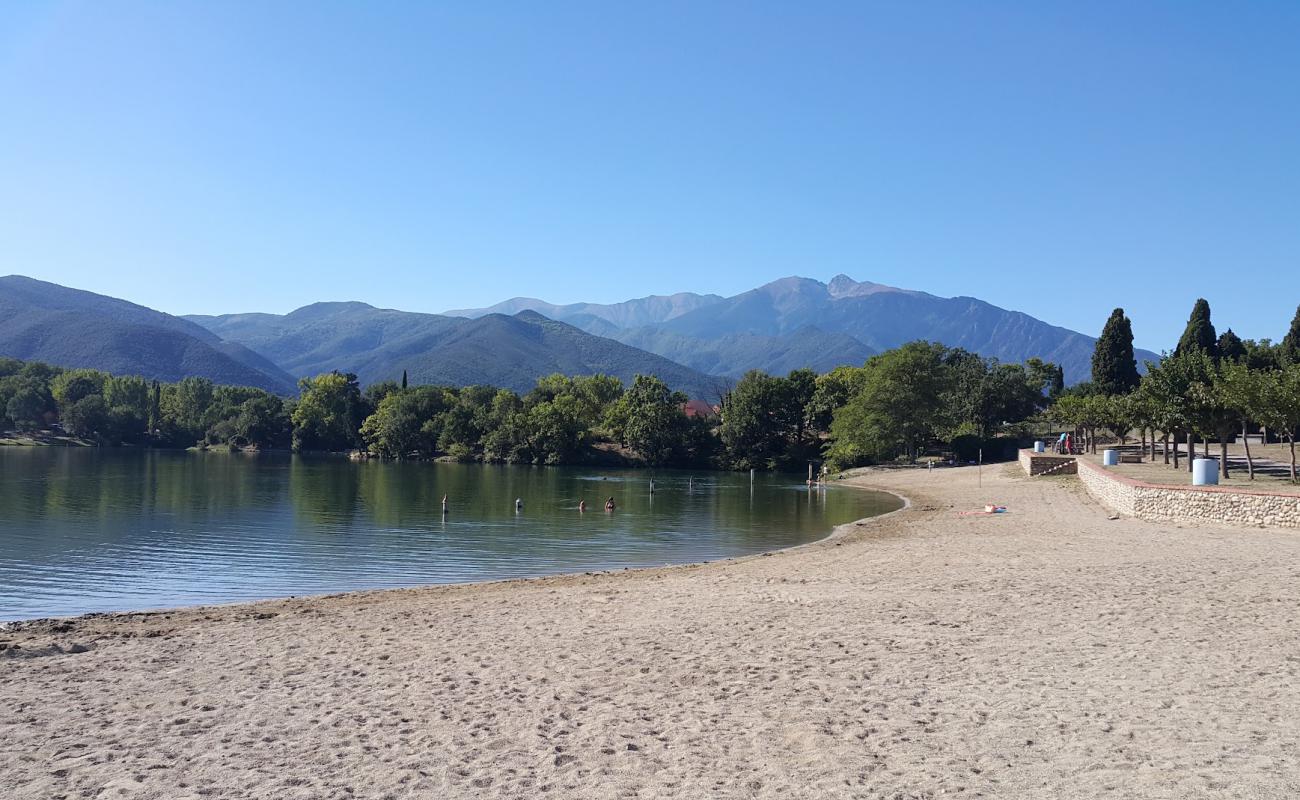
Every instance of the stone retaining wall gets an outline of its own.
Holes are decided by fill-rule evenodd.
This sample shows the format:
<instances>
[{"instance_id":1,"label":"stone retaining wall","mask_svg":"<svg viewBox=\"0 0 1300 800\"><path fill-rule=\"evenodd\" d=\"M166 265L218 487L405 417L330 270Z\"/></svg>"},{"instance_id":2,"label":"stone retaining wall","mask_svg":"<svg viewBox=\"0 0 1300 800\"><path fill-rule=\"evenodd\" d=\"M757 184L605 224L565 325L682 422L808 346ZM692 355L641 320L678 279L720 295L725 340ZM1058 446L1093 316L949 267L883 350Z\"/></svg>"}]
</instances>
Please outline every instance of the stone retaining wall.
<instances>
[{"instance_id":1,"label":"stone retaining wall","mask_svg":"<svg viewBox=\"0 0 1300 800\"><path fill-rule=\"evenodd\" d=\"M1076 459L1069 456L1041 453L1022 448L1019 452L1019 460L1022 467L1029 476L1036 476L1052 470L1052 474L1076 474L1077 468Z\"/></svg>"},{"instance_id":2,"label":"stone retaining wall","mask_svg":"<svg viewBox=\"0 0 1300 800\"><path fill-rule=\"evenodd\" d=\"M1251 489L1217 486L1199 487L1150 484L1120 475L1088 460L1079 459L1077 463L1077 473L1086 490L1103 505L1119 513L1150 521L1172 521L1188 519L1244 525L1300 529L1300 495L1273 493ZM1031 470L1033 461L1041 454L1021 450L1020 458L1027 471Z\"/></svg>"}]
</instances>

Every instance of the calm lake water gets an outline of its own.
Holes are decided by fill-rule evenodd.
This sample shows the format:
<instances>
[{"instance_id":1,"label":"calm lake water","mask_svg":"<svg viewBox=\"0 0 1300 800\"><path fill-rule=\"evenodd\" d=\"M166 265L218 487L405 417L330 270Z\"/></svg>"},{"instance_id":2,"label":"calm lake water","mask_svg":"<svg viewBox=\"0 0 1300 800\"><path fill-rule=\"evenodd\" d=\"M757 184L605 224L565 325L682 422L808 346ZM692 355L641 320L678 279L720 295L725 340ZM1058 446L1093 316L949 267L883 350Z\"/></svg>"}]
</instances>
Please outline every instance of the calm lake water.
<instances>
[{"instance_id":1,"label":"calm lake water","mask_svg":"<svg viewBox=\"0 0 1300 800\"><path fill-rule=\"evenodd\" d=\"M0 620L179 606L359 589L473 581L710 560L788 546L821 538L838 524L897 508L894 496L835 486L811 492L794 476L759 475L751 489L748 474L660 471L655 475L656 493L650 496L648 471L415 463L352 462L335 459L103 449L0 447ZM613 494L619 507L611 515L603 512L604 499ZM439 501L448 494L451 513L444 519ZM584 515L576 510L580 498L588 502ZM514 499L524 500L523 511L515 513Z\"/></svg>"}]
</instances>

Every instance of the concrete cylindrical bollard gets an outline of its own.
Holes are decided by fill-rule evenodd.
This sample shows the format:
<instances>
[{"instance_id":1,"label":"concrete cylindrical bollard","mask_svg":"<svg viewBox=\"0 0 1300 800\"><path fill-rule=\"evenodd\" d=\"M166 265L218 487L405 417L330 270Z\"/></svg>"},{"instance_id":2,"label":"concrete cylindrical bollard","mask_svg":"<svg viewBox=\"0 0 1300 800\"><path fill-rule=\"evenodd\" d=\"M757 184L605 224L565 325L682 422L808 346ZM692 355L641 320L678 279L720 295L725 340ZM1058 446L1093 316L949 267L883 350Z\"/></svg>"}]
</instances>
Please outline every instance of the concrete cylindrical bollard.
<instances>
[{"instance_id":1,"label":"concrete cylindrical bollard","mask_svg":"<svg viewBox=\"0 0 1300 800\"><path fill-rule=\"evenodd\" d=\"M1103 452L1103 466L1116 466L1119 462L1119 454L1117 450L1111 449L1105 449Z\"/></svg>"},{"instance_id":2,"label":"concrete cylindrical bollard","mask_svg":"<svg viewBox=\"0 0 1300 800\"><path fill-rule=\"evenodd\" d=\"M1045 442L1041 441L1035 441L1033 449L1035 453L1041 453L1045 452Z\"/></svg>"},{"instance_id":3,"label":"concrete cylindrical bollard","mask_svg":"<svg viewBox=\"0 0 1300 800\"><path fill-rule=\"evenodd\" d=\"M1210 458L1198 458L1193 461L1192 478L1192 485L1197 486L1218 485L1219 467L1218 459Z\"/></svg>"}]
</instances>

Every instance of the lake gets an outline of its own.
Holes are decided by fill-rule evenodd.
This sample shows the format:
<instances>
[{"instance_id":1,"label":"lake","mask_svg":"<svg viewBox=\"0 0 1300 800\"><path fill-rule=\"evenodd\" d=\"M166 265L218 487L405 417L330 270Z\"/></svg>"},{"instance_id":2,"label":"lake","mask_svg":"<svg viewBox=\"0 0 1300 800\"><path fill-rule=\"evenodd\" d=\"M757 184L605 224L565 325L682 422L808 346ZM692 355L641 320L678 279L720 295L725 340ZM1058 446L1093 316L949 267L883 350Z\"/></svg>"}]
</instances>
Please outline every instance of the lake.
<instances>
[{"instance_id":1,"label":"lake","mask_svg":"<svg viewBox=\"0 0 1300 800\"><path fill-rule=\"evenodd\" d=\"M835 486L810 491L797 476L759 474L752 485L745 473L655 471L655 494L649 492L650 471L426 463L358 462L321 457L53 447L0 447L0 620L181 606L363 589L475 581L714 560L795 545L823 537L838 524L896 509L901 503L891 495ZM602 509L609 495L618 503L613 514ZM450 514L442 516L439 503L447 494Z\"/></svg>"}]
</instances>

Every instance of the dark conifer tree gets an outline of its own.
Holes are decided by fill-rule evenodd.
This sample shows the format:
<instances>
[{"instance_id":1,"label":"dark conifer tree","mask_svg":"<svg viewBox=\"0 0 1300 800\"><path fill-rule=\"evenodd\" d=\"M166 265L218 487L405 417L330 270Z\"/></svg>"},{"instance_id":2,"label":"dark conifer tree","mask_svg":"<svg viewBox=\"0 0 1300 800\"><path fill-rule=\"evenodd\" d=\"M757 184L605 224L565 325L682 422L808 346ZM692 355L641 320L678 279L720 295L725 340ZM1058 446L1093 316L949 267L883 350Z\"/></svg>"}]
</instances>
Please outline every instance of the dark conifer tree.
<instances>
[{"instance_id":1,"label":"dark conifer tree","mask_svg":"<svg viewBox=\"0 0 1300 800\"><path fill-rule=\"evenodd\" d=\"M1064 375L1063 368L1057 364L1049 387L1048 398L1054 400L1061 396L1065 389Z\"/></svg>"},{"instance_id":2,"label":"dark conifer tree","mask_svg":"<svg viewBox=\"0 0 1300 800\"><path fill-rule=\"evenodd\" d=\"M1298 307L1288 332L1281 341L1279 348L1281 357L1288 363L1300 363L1300 307Z\"/></svg>"},{"instance_id":3,"label":"dark conifer tree","mask_svg":"<svg viewBox=\"0 0 1300 800\"><path fill-rule=\"evenodd\" d=\"M1133 347L1133 337L1130 320L1126 317L1122 308L1115 308L1096 343L1092 361L1092 381L1098 393L1106 395L1119 395L1131 393L1140 383Z\"/></svg>"},{"instance_id":4,"label":"dark conifer tree","mask_svg":"<svg viewBox=\"0 0 1300 800\"><path fill-rule=\"evenodd\" d=\"M1217 336L1211 320L1210 304L1202 298L1197 300L1192 311L1185 329L1175 351L1175 356L1194 350L1200 350L1217 359Z\"/></svg>"},{"instance_id":5,"label":"dark conifer tree","mask_svg":"<svg viewBox=\"0 0 1300 800\"><path fill-rule=\"evenodd\" d=\"M407 372L404 368L401 383L401 389L405 390L408 386L408 379Z\"/></svg>"},{"instance_id":6,"label":"dark conifer tree","mask_svg":"<svg viewBox=\"0 0 1300 800\"><path fill-rule=\"evenodd\" d=\"M1217 348L1220 360L1228 361L1239 361L1247 357L1247 349L1243 341L1229 328L1217 340Z\"/></svg>"}]
</instances>

